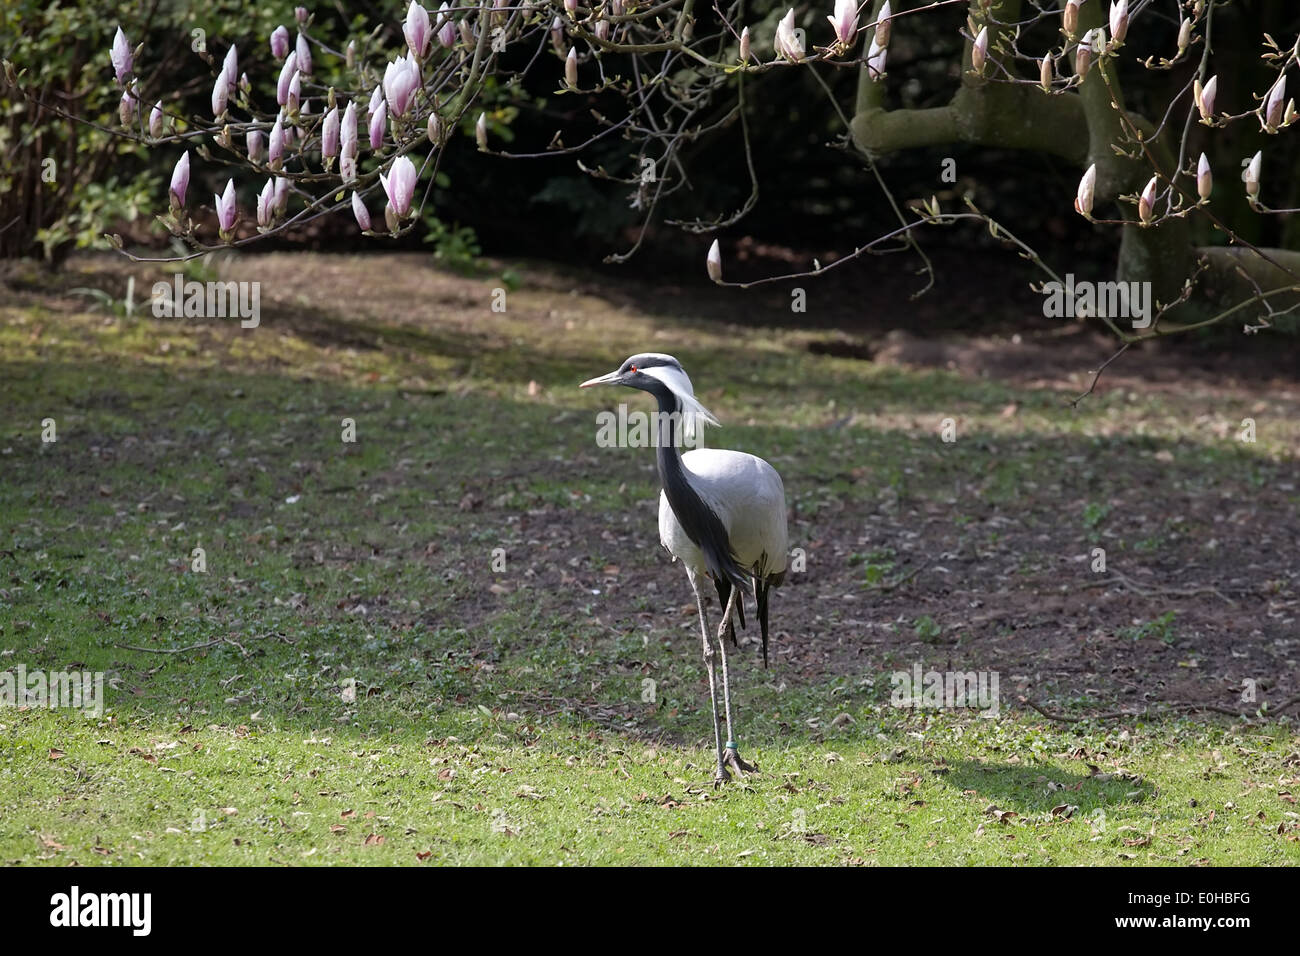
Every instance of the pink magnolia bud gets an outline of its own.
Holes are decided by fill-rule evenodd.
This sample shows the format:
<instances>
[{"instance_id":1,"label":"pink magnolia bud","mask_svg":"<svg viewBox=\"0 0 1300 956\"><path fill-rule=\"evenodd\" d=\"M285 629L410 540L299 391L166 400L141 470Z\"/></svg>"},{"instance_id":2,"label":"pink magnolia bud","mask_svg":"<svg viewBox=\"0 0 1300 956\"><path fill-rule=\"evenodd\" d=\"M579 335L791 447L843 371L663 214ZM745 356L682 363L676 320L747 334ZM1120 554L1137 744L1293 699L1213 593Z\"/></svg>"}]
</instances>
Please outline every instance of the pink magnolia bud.
<instances>
[{"instance_id":1,"label":"pink magnolia bud","mask_svg":"<svg viewBox=\"0 0 1300 956\"><path fill-rule=\"evenodd\" d=\"M357 171L357 162L355 156L344 153L340 158L340 177L344 183L350 183L356 181Z\"/></svg>"},{"instance_id":2,"label":"pink magnolia bud","mask_svg":"<svg viewBox=\"0 0 1300 956\"><path fill-rule=\"evenodd\" d=\"M709 278L716 283L721 283L722 279L722 263L719 242L716 238L709 248L706 259L706 267Z\"/></svg>"},{"instance_id":3,"label":"pink magnolia bud","mask_svg":"<svg viewBox=\"0 0 1300 956\"><path fill-rule=\"evenodd\" d=\"M178 209L184 206L190 177L190 165L188 151L185 151L175 165L169 187L169 195L172 205Z\"/></svg>"},{"instance_id":4,"label":"pink magnolia bud","mask_svg":"<svg viewBox=\"0 0 1300 956\"><path fill-rule=\"evenodd\" d=\"M306 8L302 6L297 6L295 9L295 19L300 24L306 24L309 16L309 14Z\"/></svg>"},{"instance_id":5,"label":"pink magnolia bud","mask_svg":"<svg viewBox=\"0 0 1300 956\"><path fill-rule=\"evenodd\" d=\"M283 215L287 207L290 183L288 179L283 177L275 178L274 197L275 208L278 215Z\"/></svg>"},{"instance_id":6,"label":"pink magnolia bud","mask_svg":"<svg viewBox=\"0 0 1300 956\"><path fill-rule=\"evenodd\" d=\"M1139 216L1143 224L1149 223L1154 215L1154 206L1156 201L1158 188L1158 179L1154 175L1146 185L1139 199L1138 208Z\"/></svg>"},{"instance_id":7,"label":"pink magnolia bud","mask_svg":"<svg viewBox=\"0 0 1300 956\"><path fill-rule=\"evenodd\" d=\"M774 45L777 55L791 62L802 60L805 54L804 46L795 26L795 12L791 7L778 24L775 37Z\"/></svg>"},{"instance_id":8,"label":"pink magnolia bud","mask_svg":"<svg viewBox=\"0 0 1300 956\"><path fill-rule=\"evenodd\" d=\"M123 92L119 104L119 117L123 126L131 126L137 111L137 99L128 86Z\"/></svg>"},{"instance_id":9,"label":"pink magnolia bud","mask_svg":"<svg viewBox=\"0 0 1300 956\"><path fill-rule=\"evenodd\" d=\"M232 231L236 221L237 213L233 180L229 180L223 194L215 196L219 228L224 238Z\"/></svg>"},{"instance_id":10,"label":"pink magnolia bud","mask_svg":"<svg viewBox=\"0 0 1300 956\"><path fill-rule=\"evenodd\" d=\"M381 148L383 142L384 132L387 121L387 104L381 100L377 109L372 112L369 123L369 142L372 149L377 150Z\"/></svg>"},{"instance_id":11,"label":"pink magnolia bud","mask_svg":"<svg viewBox=\"0 0 1300 956\"><path fill-rule=\"evenodd\" d=\"M427 125L427 136L431 144L438 145L441 135L441 126L437 112L431 111L428 118Z\"/></svg>"},{"instance_id":12,"label":"pink magnolia bud","mask_svg":"<svg viewBox=\"0 0 1300 956\"><path fill-rule=\"evenodd\" d=\"M1128 0L1112 0L1110 7L1109 18L1110 32L1116 47L1123 44L1129 24Z\"/></svg>"},{"instance_id":13,"label":"pink magnolia bud","mask_svg":"<svg viewBox=\"0 0 1300 956\"><path fill-rule=\"evenodd\" d=\"M878 46L883 49L888 46L891 33L891 9L889 0L886 0L879 13L874 34L874 38Z\"/></svg>"},{"instance_id":14,"label":"pink magnolia bud","mask_svg":"<svg viewBox=\"0 0 1300 956\"><path fill-rule=\"evenodd\" d=\"M1086 218L1091 218L1094 201L1096 174L1096 165L1092 164L1084 173L1078 186L1076 198L1074 206L1077 212Z\"/></svg>"},{"instance_id":15,"label":"pink magnolia bud","mask_svg":"<svg viewBox=\"0 0 1300 956\"><path fill-rule=\"evenodd\" d=\"M1062 12L1062 29L1067 37L1074 37L1078 31L1079 8L1081 0L1067 0L1066 4Z\"/></svg>"},{"instance_id":16,"label":"pink magnolia bud","mask_svg":"<svg viewBox=\"0 0 1300 956\"><path fill-rule=\"evenodd\" d=\"M438 42L445 48L449 49L454 45L456 37L456 25L450 14L446 3L444 1L439 10Z\"/></svg>"},{"instance_id":17,"label":"pink magnolia bud","mask_svg":"<svg viewBox=\"0 0 1300 956\"><path fill-rule=\"evenodd\" d=\"M156 139L162 136L164 116L161 101L155 104L150 114L149 121L149 131L151 136Z\"/></svg>"},{"instance_id":18,"label":"pink magnolia bud","mask_svg":"<svg viewBox=\"0 0 1300 956\"><path fill-rule=\"evenodd\" d=\"M1217 75L1211 77L1202 88L1198 80L1194 85L1194 94L1196 94L1196 103L1202 119L1207 122L1213 119L1217 89Z\"/></svg>"},{"instance_id":19,"label":"pink magnolia bud","mask_svg":"<svg viewBox=\"0 0 1300 956\"><path fill-rule=\"evenodd\" d=\"M988 44L989 40L987 26L982 26L972 45L971 56L972 71L982 75L986 61Z\"/></svg>"},{"instance_id":20,"label":"pink magnolia bud","mask_svg":"<svg viewBox=\"0 0 1300 956\"><path fill-rule=\"evenodd\" d=\"M408 156L400 156L393 162L388 176L380 175L380 180L393 210L400 219L406 218L410 211L415 188L418 180L418 172Z\"/></svg>"},{"instance_id":21,"label":"pink magnolia bud","mask_svg":"<svg viewBox=\"0 0 1300 956\"><path fill-rule=\"evenodd\" d=\"M751 55L751 45L749 28L746 25L741 32L739 43L739 59L741 63L747 63Z\"/></svg>"},{"instance_id":22,"label":"pink magnolia bud","mask_svg":"<svg viewBox=\"0 0 1300 956\"><path fill-rule=\"evenodd\" d=\"M869 78L876 79L882 78L886 71L887 48L878 45L874 36L869 45L868 54L866 62Z\"/></svg>"},{"instance_id":23,"label":"pink magnolia bud","mask_svg":"<svg viewBox=\"0 0 1300 956\"><path fill-rule=\"evenodd\" d=\"M571 16L575 15L578 5L576 0L563 0L563 4L565 11Z\"/></svg>"},{"instance_id":24,"label":"pink magnolia bud","mask_svg":"<svg viewBox=\"0 0 1300 956\"><path fill-rule=\"evenodd\" d=\"M227 110L227 101L229 86L226 76L223 72L215 80L211 96L211 105L214 117L220 119Z\"/></svg>"},{"instance_id":25,"label":"pink magnolia bud","mask_svg":"<svg viewBox=\"0 0 1300 956\"><path fill-rule=\"evenodd\" d=\"M1252 201L1257 200L1260 190L1262 159L1262 151L1257 151L1243 174L1243 180L1245 184L1247 194Z\"/></svg>"},{"instance_id":26,"label":"pink magnolia bud","mask_svg":"<svg viewBox=\"0 0 1300 956\"><path fill-rule=\"evenodd\" d=\"M1177 49L1179 54L1185 51L1190 42L1192 25L1192 20L1184 18L1181 22L1177 40Z\"/></svg>"},{"instance_id":27,"label":"pink magnolia bud","mask_svg":"<svg viewBox=\"0 0 1300 956\"><path fill-rule=\"evenodd\" d=\"M351 203L355 218L362 231L366 232L371 230L371 220L369 212L364 202L355 190L352 194Z\"/></svg>"},{"instance_id":28,"label":"pink magnolia bud","mask_svg":"<svg viewBox=\"0 0 1300 956\"><path fill-rule=\"evenodd\" d=\"M246 95L251 92L251 83L246 72L240 74L240 78L238 84L238 88Z\"/></svg>"},{"instance_id":29,"label":"pink magnolia bud","mask_svg":"<svg viewBox=\"0 0 1300 956\"><path fill-rule=\"evenodd\" d=\"M475 124L475 136L478 149L485 152L488 148L486 117L484 112L481 112Z\"/></svg>"},{"instance_id":30,"label":"pink magnolia bud","mask_svg":"<svg viewBox=\"0 0 1300 956\"><path fill-rule=\"evenodd\" d=\"M604 41L608 41L609 33L609 22L602 18L595 22L593 33L598 40Z\"/></svg>"},{"instance_id":31,"label":"pink magnolia bud","mask_svg":"<svg viewBox=\"0 0 1300 956\"><path fill-rule=\"evenodd\" d=\"M265 142L265 138L261 131L257 130L249 130L246 135L246 147L249 160L255 162L259 161L263 154Z\"/></svg>"},{"instance_id":32,"label":"pink magnolia bud","mask_svg":"<svg viewBox=\"0 0 1300 956\"><path fill-rule=\"evenodd\" d=\"M1264 109L1264 125L1267 130L1273 131L1282 124L1284 113L1284 102L1286 87L1286 76L1284 71L1272 86L1268 95Z\"/></svg>"},{"instance_id":33,"label":"pink magnolia bud","mask_svg":"<svg viewBox=\"0 0 1300 956\"><path fill-rule=\"evenodd\" d=\"M236 47L233 44L229 49L224 59L222 73L226 78L228 85L229 93L233 95L238 88L239 76Z\"/></svg>"},{"instance_id":34,"label":"pink magnolia bud","mask_svg":"<svg viewBox=\"0 0 1300 956\"><path fill-rule=\"evenodd\" d=\"M1042 58L1040 65L1040 86L1046 92L1050 92L1052 88L1054 75L1053 64L1053 60L1050 53Z\"/></svg>"},{"instance_id":35,"label":"pink magnolia bud","mask_svg":"<svg viewBox=\"0 0 1300 956\"><path fill-rule=\"evenodd\" d=\"M132 71L133 65L133 55L127 38L119 25L116 31L110 51L110 58L114 71L116 80L120 85Z\"/></svg>"},{"instance_id":36,"label":"pink magnolia bud","mask_svg":"<svg viewBox=\"0 0 1300 956\"><path fill-rule=\"evenodd\" d=\"M1196 181L1198 194L1202 200L1207 199L1211 196L1213 182L1211 170L1208 160L1204 153L1201 153L1199 158Z\"/></svg>"},{"instance_id":37,"label":"pink magnolia bud","mask_svg":"<svg viewBox=\"0 0 1300 956\"><path fill-rule=\"evenodd\" d=\"M424 57L428 52L431 39L431 28L428 13L423 6L419 5L415 0L411 0L403 27L403 33L411 53L419 57Z\"/></svg>"},{"instance_id":38,"label":"pink magnolia bud","mask_svg":"<svg viewBox=\"0 0 1300 956\"><path fill-rule=\"evenodd\" d=\"M340 123L338 109L333 107L325 116L322 122L321 145L322 158L331 161L338 151L340 138Z\"/></svg>"},{"instance_id":39,"label":"pink magnolia bud","mask_svg":"<svg viewBox=\"0 0 1300 956\"><path fill-rule=\"evenodd\" d=\"M259 227L266 228L270 226L274 220L275 206L275 186L274 179L268 179L257 200L257 209L256 214Z\"/></svg>"},{"instance_id":40,"label":"pink magnolia bud","mask_svg":"<svg viewBox=\"0 0 1300 956\"><path fill-rule=\"evenodd\" d=\"M307 39L301 31L298 35L296 44L297 66L302 73L309 75L312 73L312 59L309 45Z\"/></svg>"},{"instance_id":41,"label":"pink magnolia bud","mask_svg":"<svg viewBox=\"0 0 1300 956\"><path fill-rule=\"evenodd\" d=\"M355 103L349 102L344 111L340 129L341 139L341 157L356 159L357 153L357 129Z\"/></svg>"},{"instance_id":42,"label":"pink magnolia bud","mask_svg":"<svg viewBox=\"0 0 1300 956\"><path fill-rule=\"evenodd\" d=\"M289 34L286 28L282 24L274 30L270 36L270 47L274 59L281 60L285 58L289 51Z\"/></svg>"},{"instance_id":43,"label":"pink magnolia bud","mask_svg":"<svg viewBox=\"0 0 1300 956\"><path fill-rule=\"evenodd\" d=\"M576 48L571 48L566 56L565 67L565 79L567 84L570 88L577 89L578 85L578 60Z\"/></svg>"},{"instance_id":44,"label":"pink magnolia bud","mask_svg":"<svg viewBox=\"0 0 1300 956\"><path fill-rule=\"evenodd\" d=\"M1102 45L1104 45L1104 32L1099 28L1087 30L1078 43L1075 52L1075 71L1081 81L1086 77L1098 48L1098 41L1097 36L1100 32L1103 36Z\"/></svg>"},{"instance_id":45,"label":"pink magnolia bud","mask_svg":"<svg viewBox=\"0 0 1300 956\"><path fill-rule=\"evenodd\" d=\"M462 19L458 25L461 40L467 49L475 47L475 36L474 31L467 20Z\"/></svg>"},{"instance_id":46,"label":"pink magnolia bud","mask_svg":"<svg viewBox=\"0 0 1300 956\"><path fill-rule=\"evenodd\" d=\"M268 151L268 166L273 169L279 169L282 164L282 158L285 145L285 129L283 123L284 113L279 113L270 133Z\"/></svg>"},{"instance_id":47,"label":"pink magnolia bud","mask_svg":"<svg viewBox=\"0 0 1300 956\"><path fill-rule=\"evenodd\" d=\"M833 15L827 17L833 28L836 39L841 51L845 51L851 47L855 41L858 25L857 0L835 0L834 11Z\"/></svg>"},{"instance_id":48,"label":"pink magnolia bud","mask_svg":"<svg viewBox=\"0 0 1300 956\"><path fill-rule=\"evenodd\" d=\"M295 71L289 82L286 94L286 100L284 104L286 111L291 115L299 111L301 90L301 75L300 71Z\"/></svg>"},{"instance_id":49,"label":"pink magnolia bud","mask_svg":"<svg viewBox=\"0 0 1300 956\"><path fill-rule=\"evenodd\" d=\"M284 107L288 98L289 85L293 77L298 71L296 53L290 53L284 62L277 84L277 91L276 98L279 105Z\"/></svg>"}]
</instances>

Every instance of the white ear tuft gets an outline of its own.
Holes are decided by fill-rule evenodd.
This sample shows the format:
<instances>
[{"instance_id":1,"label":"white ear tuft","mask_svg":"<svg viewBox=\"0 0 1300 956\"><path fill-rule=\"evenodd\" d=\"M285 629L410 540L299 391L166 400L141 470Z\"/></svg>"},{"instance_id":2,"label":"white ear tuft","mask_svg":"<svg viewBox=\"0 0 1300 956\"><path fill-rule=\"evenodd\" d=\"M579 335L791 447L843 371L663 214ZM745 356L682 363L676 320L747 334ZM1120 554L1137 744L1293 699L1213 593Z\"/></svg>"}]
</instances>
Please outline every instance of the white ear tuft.
<instances>
[{"instance_id":1,"label":"white ear tuft","mask_svg":"<svg viewBox=\"0 0 1300 956\"><path fill-rule=\"evenodd\" d=\"M720 426L720 422L695 398L692 385L689 378L684 371L677 367L664 365L640 369L643 373L659 380L678 398L682 409L682 425L687 438L693 440L702 424Z\"/></svg>"}]
</instances>

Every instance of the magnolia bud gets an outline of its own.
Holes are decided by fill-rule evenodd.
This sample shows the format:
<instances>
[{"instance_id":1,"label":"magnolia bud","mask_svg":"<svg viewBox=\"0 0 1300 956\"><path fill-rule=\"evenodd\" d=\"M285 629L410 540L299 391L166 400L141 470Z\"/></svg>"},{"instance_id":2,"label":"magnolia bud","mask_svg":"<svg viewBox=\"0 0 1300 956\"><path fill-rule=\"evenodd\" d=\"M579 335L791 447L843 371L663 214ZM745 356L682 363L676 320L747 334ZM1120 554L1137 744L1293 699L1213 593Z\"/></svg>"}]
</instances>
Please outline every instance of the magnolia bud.
<instances>
[{"instance_id":1,"label":"magnolia bud","mask_svg":"<svg viewBox=\"0 0 1300 956\"><path fill-rule=\"evenodd\" d=\"M161 101L155 104L150 114L149 121L149 128L150 136L156 139L161 136L163 129L163 122L164 116Z\"/></svg>"},{"instance_id":2,"label":"magnolia bud","mask_svg":"<svg viewBox=\"0 0 1300 956\"><path fill-rule=\"evenodd\" d=\"M219 230L223 239L228 237L232 231L237 218L237 209L235 199L235 193L232 179L228 179L227 185L222 194L215 196Z\"/></svg>"},{"instance_id":3,"label":"magnolia bud","mask_svg":"<svg viewBox=\"0 0 1300 956\"><path fill-rule=\"evenodd\" d=\"M1086 77L1093 60L1096 31L1089 29L1078 42L1075 53L1075 71L1081 81Z\"/></svg>"},{"instance_id":4,"label":"magnolia bud","mask_svg":"<svg viewBox=\"0 0 1300 956\"><path fill-rule=\"evenodd\" d=\"M1259 194L1262 162L1262 151L1258 151L1251 160L1243 174L1243 180L1245 184L1247 194L1252 201L1257 199Z\"/></svg>"},{"instance_id":5,"label":"magnolia bud","mask_svg":"<svg viewBox=\"0 0 1300 956\"><path fill-rule=\"evenodd\" d=\"M1269 131L1274 131L1282 123L1284 112L1284 101L1286 86L1286 76L1283 72L1271 88L1264 107L1264 126Z\"/></svg>"},{"instance_id":6,"label":"magnolia bud","mask_svg":"<svg viewBox=\"0 0 1300 956\"><path fill-rule=\"evenodd\" d=\"M441 133L440 121L436 112L431 111L428 118L427 127L427 135L431 144L438 145Z\"/></svg>"},{"instance_id":7,"label":"magnolia bud","mask_svg":"<svg viewBox=\"0 0 1300 956\"><path fill-rule=\"evenodd\" d=\"M719 242L716 238L712 244L707 254L706 265L708 275L711 280L716 283L721 283L722 279L722 263Z\"/></svg>"},{"instance_id":8,"label":"magnolia bud","mask_svg":"<svg viewBox=\"0 0 1300 956\"><path fill-rule=\"evenodd\" d=\"M982 75L984 66L986 61L988 44L989 40L987 26L983 26L974 40L971 51L971 65L974 72Z\"/></svg>"},{"instance_id":9,"label":"magnolia bud","mask_svg":"<svg viewBox=\"0 0 1300 956\"><path fill-rule=\"evenodd\" d=\"M287 30L283 25L279 25L270 37L270 47L274 59L279 60L283 59L289 52L289 35Z\"/></svg>"},{"instance_id":10,"label":"magnolia bud","mask_svg":"<svg viewBox=\"0 0 1300 956\"><path fill-rule=\"evenodd\" d=\"M218 75L213 87L211 97L211 105L214 117L220 119L226 111L229 86L224 73Z\"/></svg>"},{"instance_id":11,"label":"magnolia bud","mask_svg":"<svg viewBox=\"0 0 1300 956\"><path fill-rule=\"evenodd\" d=\"M562 21L558 15L553 18L550 30L550 36L553 48L558 56L564 57L565 53L564 34Z\"/></svg>"},{"instance_id":12,"label":"magnolia bud","mask_svg":"<svg viewBox=\"0 0 1300 956\"><path fill-rule=\"evenodd\" d=\"M1050 53L1042 58L1040 65L1040 84L1044 92L1050 92L1052 88L1054 71L1052 58Z\"/></svg>"},{"instance_id":13,"label":"magnolia bud","mask_svg":"<svg viewBox=\"0 0 1300 956\"><path fill-rule=\"evenodd\" d=\"M886 0L879 13L874 34L875 43L882 49L888 46L891 33L891 9L889 0Z\"/></svg>"},{"instance_id":14,"label":"magnolia bud","mask_svg":"<svg viewBox=\"0 0 1300 956\"><path fill-rule=\"evenodd\" d=\"M1178 35L1177 45L1179 55L1185 51L1190 41L1191 35L1192 21L1189 19L1182 19Z\"/></svg>"},{"instance_id":15,"label":"magnolia bud","mask_svg":"<svg viewBox=\"0 0 1300 956\"><path fill-rule=\"evenodd\" d=\"M1211 77L1202 88L1198 79L1194 84L1194 95L1198 109L1203 121L1210 122L1213 117L1217 87L1217 75Z\"/></svg>"},{"instance_id":16,"label":"magnolia bud","mask_svg":"<svg viewBox=\"0 0 1300 956\"><path fill-rule=\"evenodd\" d=\"M1203 152L1199 157L1196 181L1198 194L1202 200L1208 200L1212 191L1212 175L1210 166L1207 158Z\"/></svg>"},{"instance_id":17,"label":"magnolia bud","mask_svg":"<svg viewBox=\"0 0 1300 956\"><path fill-rule=\"evenodd\" d=\"M479 150L486 151L488 147L487 138L487 129L485 112L481 112L475 124L475 132L476 142Z\"/></svg>"},{"instance_id":18,"label":"magnolia bud","mask_svg":"<svg viewBox=\"0 0 1300 956\"><path fill-rule=\"evenodd\" d=\"M172 207L177 210L184 206L190 175L189 154L185 151L175 165L169 187L169 196Z\"/></svg>"},{"instance_id":19,"label":"magnolia bud","mask_svg":"<svg viewBox=\"0 0 1300 956\"><path fill-rule=\"evenodd\" d=\"M345 55L345 62L348 69L355 69L355 56L356 52L355 47L355 42L350 40L346 48Z\"/></svg>"},{"instance_id":20,"label":"magnolia bud","mask_svg":"<svg viewBox=\"0 0 1300 956\"><path fill-rule=\"evenodd\" d=\"M390 203L385 204L385 221L389 231L394 234L398 232L400 225L400 219Z\"/></svg>"},{"instance_id":21,"label":"magnolia bud","mask_svg":"<svg viewBox=\"0 0 1300 956\"><path fill-rule=\"evenodd\" d=\"M1062 12L1062 28L1067 37L1073 37L1077 34L1080 0L1068 0Z\"/></svg>"},{"instance_id":22,"label":"magnolia bud","mask_svg":"<svg viewBox=\"0 0 1300 956\"><path fill-rule=\"evenodd\" d=\"M258 226L262 228L268 228L273 223L275 208L275 187L274 180L270 179L266 183L257 200L256 215Z\"/></svg>"},{"instance_id":23,"label":"magnolia bud","mask_svg":"<svg viewBox=\"0 0 1300 956\"><path fill-rule=\"evenodd\" d=\"M565 63L565 80L567 85L573 89L577 89L578 85L578 61L576 47L569 49Z\"/></svg>"},{"instance_id":24,"label":"magnolia bud","mask_svg":"<svg viewBox=\"0 0 1300 956\"><path fill-rule=\"evenodd\" d=\"M1129 20L1128 7L1128 0L1112 0L1110 7L1109 20L1110 30L1113 40L1113 44L1117 47L1123 44L1127 32Z\"/></svg>"},{"instance_id":25,"label":"magnolia bud","mask_svg":"<svg viewBox=\"0 0 1300 956\"><path fill-rule=\"evenodd\" d=\"M1078 186L1075 204L1075 208L1078 213L1086 218L1090 218L1094 202L1096 171L1096 165L1092 164L1084 173Z\"/></svg>"},{"instance_id":26,"label":"magnolia bud","mask_svg":"<svg viewBox=\"0 0 1300 956\"><path fill-rule=\"evenodd\" d=\"M741 63L746 63L750 59L751 51L751 45L749 28L747 26L742 29L739 42L739 59Z\"/></svg>"},{"instance_id":27,"label":"magnolia bud","mask_svg":"<svg viewBox=\"0 0 1300 956\"><path fill-rule=\"evenodd\" d=\"M246 148L248 157L250 161L255 163L260 160L263 153L265 138L259 130L249 130L246 134Z\"/></svg>"},{"instance_id":28,"label":"magnolia bud","mask_svg":"<svg viewBox=\"0 0 1300 956\"><path fill-rule=\"evenodd\" d=\"M136 98L129 87L124 90L119 103L119 117L123 126L130 126L136 113Z\"/></svg>"},{"instance_id":29,"label":"magnolia bud","mask_svg":"<svg viewBox=\"0 0 1300 956\"><path fill-rule=\"evenodd\" d=\"M1154 206L1156 199L1158 187L1158 179L1154 175L1146 185L1139 199L1138 208L1139 216L1144 225L1152 220L1154 213Z\"/></svg>"},{"instance_id":30,"label":"magnolia bud","mask_svg":"<svg viewBox=\"0 0 1300 956\"><path fill-rule=\"evenodd\" d=\"M282 157L285 144L285 131L283 123L283 112L277 116L269 136L268 157L268 166L273 169L279 169L282 163Z\"/></svg>"},{"instance_id":31,"label":"magnolia bud","mask_svg":"<svg viewBox=\"0 0 1300 956\"><path fill-rule=\"evenodd\" d=\"M354 216L359 226L363 232L371 230L371 219L366 205L357 192L353 191L351 201Z\"/></svg>"},{"instance_id":32,"label":"magnolia bud","mask_svg":"<svg viewBox=\"0 0 1300 956\"><path fill-rule=\"evenodd\" d=\"M312 72L312 59L309 44L304 34L299 32L296 43L297 67L303 74L310 75Z\"/></svg>"}]
</instances>

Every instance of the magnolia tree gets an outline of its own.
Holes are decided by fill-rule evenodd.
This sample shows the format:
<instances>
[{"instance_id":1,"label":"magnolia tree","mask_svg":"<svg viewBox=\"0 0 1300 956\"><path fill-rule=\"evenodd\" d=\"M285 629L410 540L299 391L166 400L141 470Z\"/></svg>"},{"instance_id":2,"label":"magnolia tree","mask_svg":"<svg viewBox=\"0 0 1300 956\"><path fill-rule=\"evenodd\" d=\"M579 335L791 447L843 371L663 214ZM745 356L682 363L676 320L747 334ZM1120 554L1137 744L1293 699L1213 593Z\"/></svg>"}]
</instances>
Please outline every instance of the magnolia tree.
<instances>
[{"instance_id":1,"label":"magnolia tree","mask_svg":"<svg viewBox=\"0 0 1300 956\"><path fill-rule=\"evenodd\" d=\"M740 221L759 199L747 123L754 84L780 82L797 70L811 70L843 123L844 144L861 153L896 217L836 263L814 263L799 276L822 273L858 256L910 246L927 264L916 234L925 227L975 219L1033 263L1045 280L1062 281L1055 267L1012 229L972 203L945 209L938 200L908 204L895 201L874 161L884 153L952 143L1032 150L1059 157L1079 170L1077 194L1044 197L1117 238L1117 280L1145 285L1154 307L1140 322L1125 323L1103 309L1094 311L1126 347L1134 341L1232 318L1259 329L1298 303L1300 253L1256 247L1215 212L1221 196L1243 192L1258 217L1290 214L1269 204L1267 147L1217 171L1196 144L1241 124L1256 126L1266 141L1285 135L1297 117L1287 78L1300 59L1300 40L1260 33L1256 52L1270 79L1256 90L1216 70L1215 20L1231 0L1064 0L943 0L918 6L884 0L834 0L833 9L777 9L748 23L744 1L698 9L694 0L483 0L429 10L412 1L400 23L373 23L340 37L317 32L312 11L299 7L293 24L245 43L268 44L279 72L251 77L240 69L240 41L223 51L205 51L211 77L210 109L193 116L137 75L137 65L157 53L138 46L119 27L106 52L121 90L120 133L177 156L161 222L196 255L225 246L244 246L332 213L353 216L367 237L402 236L418 222L449 137L473 134L479 151L517 157L581 154L596 141L615 135L629 142L631 164L625 173L583 166L591 175L623 183L648 226L666 198L689 185L686 145L739 121L752 191L738 209L708 210L678 226L702 234ZM551 77L556 94L603 104L578 142L566 142L563 128L531 152L505 152L483 106L485 98L539 77ZM964 38L960 76L946 105L888 109L890 48L925 19ZM1147 72L1174 81L1159 115L1145 117L1127 108L1120 67L1131 85ZM211 198L216 217L195 215L209 197L192 195L191 178L197 164L230 170L223 190ZM843 103L828 81L846 69L856 74L855 97ZM704 264L715 282L731 284L716 240ZM1226 245L1197 248L1198 217L1221 231ZM341 81L329 86L318 78L323 60ZM257 201L239 206L239 188Z\"/></svg>"}]
</instances>

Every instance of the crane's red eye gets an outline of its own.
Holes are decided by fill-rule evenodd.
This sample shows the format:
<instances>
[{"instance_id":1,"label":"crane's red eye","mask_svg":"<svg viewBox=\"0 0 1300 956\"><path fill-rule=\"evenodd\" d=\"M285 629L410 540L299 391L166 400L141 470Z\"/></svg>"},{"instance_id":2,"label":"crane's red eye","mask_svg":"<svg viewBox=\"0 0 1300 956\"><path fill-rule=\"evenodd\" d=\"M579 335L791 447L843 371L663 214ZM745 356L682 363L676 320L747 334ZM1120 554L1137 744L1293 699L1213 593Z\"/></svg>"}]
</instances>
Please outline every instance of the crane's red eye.
<instances>
[{"instance_id":1,"label":"crane's red eye","mask_svg":"<svg viewBox=\"0 0 1300 956\"><path fill-rule=\"evenodd\" d=\"M632 373L636 373L638 368L634 365L632 365L630 370Z\"/></svg>"}]
</instances>

